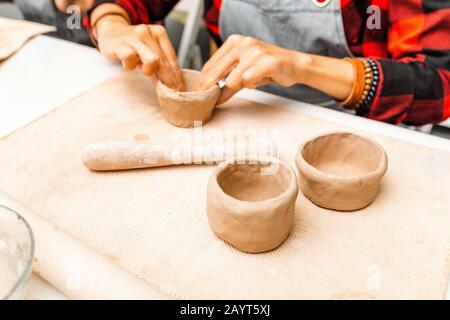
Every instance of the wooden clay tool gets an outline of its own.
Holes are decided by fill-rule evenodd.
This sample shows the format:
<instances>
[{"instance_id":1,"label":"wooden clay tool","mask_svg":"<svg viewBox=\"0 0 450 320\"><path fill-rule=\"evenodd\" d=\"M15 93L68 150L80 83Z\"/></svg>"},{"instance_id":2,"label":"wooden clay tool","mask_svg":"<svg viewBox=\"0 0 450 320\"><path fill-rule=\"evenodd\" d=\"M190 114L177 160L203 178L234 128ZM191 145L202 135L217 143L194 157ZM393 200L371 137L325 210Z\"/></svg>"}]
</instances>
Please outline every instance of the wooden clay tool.
<instances>
[{"instance_id":1,"label":"wooden clay tool","mask_svg":"<svg viewBox=\"0 0 450 320\"><path fill-rule=\"evenodd\" d=\"M109 171L135 169L168 166L186 164L217 164L228 158L238 155L259 154L261 149L268 150L267 146L272 146L272 141L255 141L248 140L241 141L218 143L209 143L197 145L167 144L158 144L147 142L108 142L92 144L86 147L83 152L83 159L84 163L90 170L97 171ZM273 155L275 150L270 149L270 154Z\"/></svg>"}]
</instances>

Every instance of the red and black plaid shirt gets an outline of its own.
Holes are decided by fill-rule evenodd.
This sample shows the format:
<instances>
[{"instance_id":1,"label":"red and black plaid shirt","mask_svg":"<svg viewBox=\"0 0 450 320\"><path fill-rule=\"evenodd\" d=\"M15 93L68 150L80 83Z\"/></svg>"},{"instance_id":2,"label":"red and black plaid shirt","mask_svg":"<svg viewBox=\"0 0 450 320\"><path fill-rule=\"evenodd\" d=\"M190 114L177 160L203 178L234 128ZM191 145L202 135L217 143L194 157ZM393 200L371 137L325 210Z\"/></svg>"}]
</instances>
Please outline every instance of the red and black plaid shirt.
<instances>
[{"instance_id":1,"label":"red and black plaid shirt","mask_svg":"<svg viewBox=\"0 0 450 320\"><path fill-rule=\"evenodd\" d=\"M450 0L341 0L342 13L347 41L352 52L356 56L375 58L381 70L381 80L378 92L367 116L373 119L393 123L402 123L416 125L440 122L450 117ZM157 22L162 21L178 1L171 0L95 0L94 8L103 3L112 2L124 7L134 24ZM205 9L204 18L207 27L216 40L220 42L218 21L222 0L205 0ZM370 14L367 10L370 5L377 5L381 10L381 28L372 29L367 27L366 22Z\"/></svg>"}]
</instances>

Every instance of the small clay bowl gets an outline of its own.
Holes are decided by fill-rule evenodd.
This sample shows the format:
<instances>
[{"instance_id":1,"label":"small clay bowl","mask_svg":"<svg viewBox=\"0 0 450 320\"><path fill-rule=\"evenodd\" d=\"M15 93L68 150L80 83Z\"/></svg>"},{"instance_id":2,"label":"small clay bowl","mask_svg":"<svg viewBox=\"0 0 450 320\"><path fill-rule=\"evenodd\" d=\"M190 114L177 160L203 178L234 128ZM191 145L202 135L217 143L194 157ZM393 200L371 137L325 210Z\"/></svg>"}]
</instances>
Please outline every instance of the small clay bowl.
<instances>
[{"instance_id":1,"label":"small clay bowl","mask_svg":"<svg viewBox=\"0 0 450 320\"><path fill-rule=\"evenodd\" d=\"M217 236L241 251L252 253L266 252L276 248L283 243L289 234L295 215L295 204L298 193L298 187L295 172L290 166L276 158L266 158L253 161L246 160L245 162L234 159L222 163L216 167L209 180L207 192L207 212L210 225Z\"/></svg>"},{"instance_id":2,"label":"small clay bowl","mask_svg":"<svg viewBox=\"0 0 450 320\"><path fill-rule=\"evenodd\" d=\"M201 122L202 125L207 123L210 119L214 108L221 92L220 88L216 85L205 91L195 91L197 77L201 73L193 70L182 70L186 91L177 91L168 87L159 80L156 85L156 91L161 109L162 115L166 121L178 127L189 128L194 127L195 122Z\"/></svg>"},{"instance_id":3,"label":"small clay bowl","mask_svg":"<svg viewBox=\"0 0 450 320\"><path fill-rule=\"evenodd\" d=\"M351 211L363 208L372 203L377 194L380 182L387 170L388 162L385 151L379 144L372 140L352 133L336 132L315 137L301 145L297 154L296 163L299 173L299 187L303 194L314 203L321 207L342 211Z\"/></svg>"}]
</instances>

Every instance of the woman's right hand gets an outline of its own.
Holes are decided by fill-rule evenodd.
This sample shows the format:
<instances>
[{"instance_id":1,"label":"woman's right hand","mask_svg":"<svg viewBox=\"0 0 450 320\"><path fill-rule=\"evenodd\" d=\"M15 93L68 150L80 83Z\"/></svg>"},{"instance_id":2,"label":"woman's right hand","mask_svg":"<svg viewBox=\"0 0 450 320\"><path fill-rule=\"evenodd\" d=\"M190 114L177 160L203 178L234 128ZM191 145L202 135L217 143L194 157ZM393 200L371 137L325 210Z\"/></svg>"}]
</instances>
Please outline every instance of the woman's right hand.
<instances>
[{"instance_id":1,"label":"woman's right hand","mask_svg":"<svg viewBox=\"0 0 450 320\"><path fill-rule=\"evenodd\" d=\"M131 70L139 67L145 75L150 76L156 73L163 83L170 87L180 91L184 90L184 82L174 49L164 27L160 25L130 25L125 18L115 15L104 17L97 22L96 29L96 36L100 52L108 58L116 60L121 60L123 65L126 70Z\"/></svg>"}]
</instances>

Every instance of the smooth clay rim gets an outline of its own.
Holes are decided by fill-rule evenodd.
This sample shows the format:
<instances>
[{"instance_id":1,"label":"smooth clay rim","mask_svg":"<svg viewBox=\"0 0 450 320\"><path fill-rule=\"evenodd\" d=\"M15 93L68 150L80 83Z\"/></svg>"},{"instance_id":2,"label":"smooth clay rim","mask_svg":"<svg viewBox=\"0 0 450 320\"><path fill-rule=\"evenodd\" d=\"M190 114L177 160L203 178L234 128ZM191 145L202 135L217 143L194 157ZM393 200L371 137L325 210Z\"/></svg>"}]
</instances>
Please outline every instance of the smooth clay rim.
<instances>
[{"instance_id":1,"label":"smooth clay rim","mask_svg":"<svg viewBox=\"0 0 450 320\"><path fill-rule=\"evenodd\" d=\"M158 92L163 95L167 98L173 100L181 100L179 99L186 100L205 100L205 93L208 97L213 95L215 91L219 91L220 94L220 89L217 84L206 90L198 91L178 91L165 85L161 80L158 80L156 86ZM186 69L182 69L183 77L185 73L192 73L199 74L199 71Z\"/></svg>"},{"instance_id":2,"label":"smooth clay rim","mask_svg":"<svg viewBox=\"0 0 450 320\"><path fill-rule=\"evenodd\" d=\"M256 158L258 159L248 158L243 159L239 158L235 158L222 162L215 168L210 178L213 182L212 186L221 198L231 202L233 206L237 206L254 210L260 208L264 210L268 205L272 205L279 202L284 199L290 198L294 194L298 194L298 185L297 176L293 168L279 158L271 157ZM288 186L284 192L273 198L256 201L239 200L226 193L221 187L218 182L218 176L230 165L239 165L238 161L243 161L247 161L244 165L252 165L248 161L266 162L270 161L270 163L275 162L287 169L291 178Z\"/></svg>"},{"instance_id":3,"label":"smooth clay rim","mask_svg":"<svg viewBox=\"0 0 450 320\"><path fill-rule=\"evenodd\" d=\"M352 182L362 180L381 179L387 171L388 163L387 155L385 151L378 142L370 138L366 137L350 132L337 131L339 132L331 132L315 136L302 144L297 151L296 162L298 168L303 174L309 178L312 178L316 180L327 181L333 181ZM365 174L357 175L350 177L344 177L321 171L307 162L303 157L303 151L305 146L309 143L313 142L317 139L333 135L351 135L364 140L374 145L381 153L381 158L378 166L375 170Z\"/></svg>"}]
</instances>

